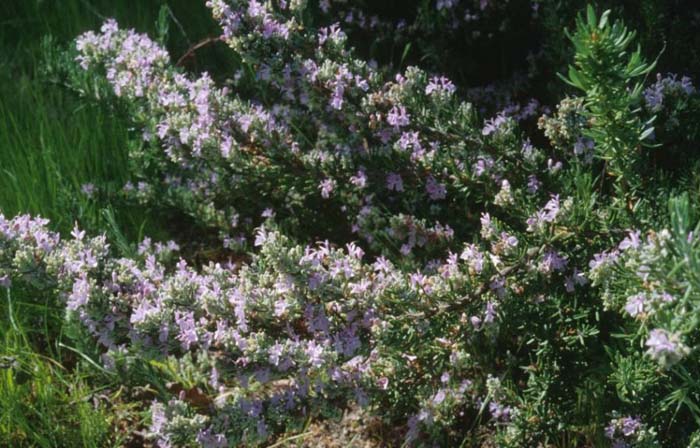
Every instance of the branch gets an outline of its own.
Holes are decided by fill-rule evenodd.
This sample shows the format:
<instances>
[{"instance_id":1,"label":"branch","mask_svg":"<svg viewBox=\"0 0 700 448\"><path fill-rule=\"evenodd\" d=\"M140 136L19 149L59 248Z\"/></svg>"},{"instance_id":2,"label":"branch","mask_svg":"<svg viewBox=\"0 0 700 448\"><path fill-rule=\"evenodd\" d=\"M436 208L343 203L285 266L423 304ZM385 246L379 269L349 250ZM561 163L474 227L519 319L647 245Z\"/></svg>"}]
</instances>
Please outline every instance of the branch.
<instances>
[{"instance_id":1,"label":"branch","mask_svg":"<svg viewBox=\"0 0 700 448\"><path fill-rule=\"evenodd\" d=\"M179 58L175 65L176 66L181 66L184 61L188 58L192 56L197 50L212 43L214 43L222 40L221 37L209 37L192 46Z\"/></svg>"}]
</instances>

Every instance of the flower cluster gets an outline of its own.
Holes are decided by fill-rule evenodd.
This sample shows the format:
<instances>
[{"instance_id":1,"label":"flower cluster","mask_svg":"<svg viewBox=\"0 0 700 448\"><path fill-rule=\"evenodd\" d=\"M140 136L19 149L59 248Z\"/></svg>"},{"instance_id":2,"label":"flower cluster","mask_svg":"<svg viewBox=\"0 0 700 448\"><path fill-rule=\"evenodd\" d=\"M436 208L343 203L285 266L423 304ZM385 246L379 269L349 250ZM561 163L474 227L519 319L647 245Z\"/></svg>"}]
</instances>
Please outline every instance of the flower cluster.
<instances>
[{"instance_id":1,"label":"flower cluster","mask_svg":"<svg viewBox=\"0 0 700 448\"><path fill-rule=\"evenodd\" d=\"M645 326L651 326L644 344L647 348L646 354L665 368L671 367L689 355L690 349L683 341L683 327L687 311L677 296L686 294L682 285L674 278L669 279L661 269L669 263L677 256L677 243L671 231L665 229L658 232L650 232L645 239L641 239L641 232L637 230L629 231L627 236L619 243L617 250L602 254L597 254L595 259L591 261L591 278L609 290L614 290L616 294L610 294L608 301L610 307L620 307L622 312ZM633 293L622 299L617 292L618 284ZM623 274L609 272L614 265L624 269ZM687 236L687 244L693 244L693 237L692 233ZM595 272L608 270L608 276L601 276Z\"/></svg>"},{"instance_id":2,"label":"flower cluster","mask_svg":"<svg viewBox=\"0 0 700 448\"><path fill-rule=\"evenodd\" d=\"M653 112L660 112L664 106L664 99L666 96L677 95L689 96L696 92L690 77L684 76L679 80L677 75L673 74L663 77L659 72L656 83L645 89L643 94L646 107L647 107Z\"/></svg>"},{"instance_id":3,"label":"flower cluster","mask_svg":"<svg viewBox=\"0 0 700 448\"><path fill-rule=\"evenodd\" d=\"M492 390L495 379L480 377L474 356L499 331L498 311L511 295L524 293L507 289L514 280L500 276L505 265L515 273L525 260L517 260L518 238L502 230L489 249L467 244L459 257L454 253L415 272L403 272L382 256L370 263L363 261L364 251L354 243L338 250L327 242L304 246L295 245L279 232L261 226L254 237L258 252L248 264L240 266L211 263L197 271L182 259L174 265L158 261L178 248L174 242L153 244L149 239L139 245L139 260L112 257L104 237L89 238L76 227L67 241L46 230L47 221L23 216L8 220L2 218L1 267L5 286L33 279L36 286L54 288L64 300L68 312L92 335L103 352L103 362L108 369L123 369L124 359L188 359L201 374L203 388L211 392L212 406L207 414L194 410L185 390L170 402L153 404L152 436L163 445L186 443L189 436L251 443L263 441L289 418L303 417L329 399L364 405L371 400L385 401L411 377L422 393L400 398L399 415L416 405L423 409L415 415L405 415L409 425L408 440L453 422L455 409L474 408L487 401L493 420L507 422L516 409L502 403L505 396ZM414 368L443 365L440 382L428 375L415 377ZM553 263L553 272L565 268L553 251L545 251L539 263ZM424 340L419 346L400 338L408 332Z\"/></svg>"},{"instance_id":4,"label":"flower cluster","mask_svg":"<svg viewBox=\"0 0 700 448\"><path fill-rule=\"evenodd\" d=\"M611 420L605 430L605 436L611 441L613 448L644 447L653 447L658 445L655 439L655 432L651 430L637 417L626 416L624 417L618 417Z\"/></svg>"},{"instance_id":5,"label":"flower cluster","mask_svg":"<svg viewBox=\"0 0 700 448\"><path fill-rule=\"evenodd\" d=\"M525 187L534 193L542 184L530 171L545 163L532 157L528 167L518 162L519 150L513 147L514 160L496 163L488 151L473 151L473 144L492 137L492 131L478 130L468 103L456 101L454 84L445 77L431 76L413 66L389 81L382 72L354 56L338 26L320 28L318 32L297 27L294 10L272 9L264 3L210 1L209 6L225 31L221 38L256 70L250 80L242 73L235 94L227 88L218 88L206 72L194 80L170 64L165 50L144 35L118 29L113 20L106 23L99 34L88 32L77 39L78 60L84 69L103 74L117 96L125 99L133 110L134 120L142 127L147 146L133 153L139 188L125 188L125 192L147 201L167 202L193 216L199 223L217 230L228 247L250 247L254 228L270 217L294 236L309 228L319 229L318 237L326 237L350 229L373 250L388 256L396 255L395 246L403 256L421 247L420 255L438 256L455 233L463 235L474 223L447 224L457 191L467 188L485 201L495 197L497 204L512 205L512 190ZM503 110L488 126L500 129L495 139L515 140L514 130L502 130L502 120L517 122L536 115L539 104L534 100L523 107L513 106ZM338 218L332 221L313 212L319 207L335 208ZM491 178L463 176L465 166L485 166L478 170ZM265 102L258 96L261 85L267 89ZM273 189L260 189L260 185L278 185Z\"/></svg>"}]
</instances>

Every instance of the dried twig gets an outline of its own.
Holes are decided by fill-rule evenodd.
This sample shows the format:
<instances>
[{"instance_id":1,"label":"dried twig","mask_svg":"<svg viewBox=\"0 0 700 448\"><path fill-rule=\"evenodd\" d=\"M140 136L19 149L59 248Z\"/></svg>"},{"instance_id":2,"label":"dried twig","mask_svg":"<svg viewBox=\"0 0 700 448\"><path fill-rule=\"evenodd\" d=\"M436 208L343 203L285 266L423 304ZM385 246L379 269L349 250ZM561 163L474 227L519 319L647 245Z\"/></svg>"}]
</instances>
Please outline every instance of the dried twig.
<instances>
[{"instance_id":1,"label":"dried twig","mask_svg":"<svg viewBox=\"0 0 700 448\"><path fill-rule=\"evenodd\" d=\"M209 37L192 46L179 58L175 65L180 67L184 61L188 58L192 56L197 50L203 47L212 43L220 41L222 39L219 37Z\"/></svg>"}]
</instances>

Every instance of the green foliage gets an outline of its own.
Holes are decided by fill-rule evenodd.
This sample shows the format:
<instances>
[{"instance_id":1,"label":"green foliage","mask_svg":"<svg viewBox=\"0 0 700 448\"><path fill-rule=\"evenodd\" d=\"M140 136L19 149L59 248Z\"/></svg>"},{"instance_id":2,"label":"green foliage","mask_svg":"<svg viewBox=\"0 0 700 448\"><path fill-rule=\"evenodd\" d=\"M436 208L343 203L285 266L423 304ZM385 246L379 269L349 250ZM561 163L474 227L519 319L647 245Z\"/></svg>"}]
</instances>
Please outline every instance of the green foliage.
<instances>
[{"instance_id":1,"label":"green foliage","mask_svg":"<svg viewBox=\"0 0 700 448\"><path fill-rule=\"evenodd\" d=\"M585 115L588 120L589 127L584 133L595 141L595 155L606 161L605 175L611 176L621 200L626 201L633 199L635 190L639 188L639 177L642 146L653 130L654 116L642 123L639 113L643 81L638 79L650 73L656 64L644 62L640 47L630 52L628 48L634 40L636 33L628 30L621 21L609 22L610 9L598 17L592 6L589 6L585 18L581 14L577 19L574 33L565 32L575 47L574 65L569 67L568 77L563 78L567 83L583 92L585 96Z\"/></svg>"},{"instance_id":2,"label":"green foliage","mask_svg":"<svg viewBox=\"0 0 700 448\"><path fill-rule=\"evenodd\" d=\"M7 446L27 446L50 447L72 446L99 447L121 444L120 434L113 432L118 405L111 400L109 391L102 386L98 387L91 386L99 376L89 367L66 368L66 365L75 365L77 361L72 353L61 348L60 328L54 328L60 321L61 310L33 298L29 301L19 300L7 290L3 292L3 304L0 314L0 444Z\"/></svg>"}]
</instances>

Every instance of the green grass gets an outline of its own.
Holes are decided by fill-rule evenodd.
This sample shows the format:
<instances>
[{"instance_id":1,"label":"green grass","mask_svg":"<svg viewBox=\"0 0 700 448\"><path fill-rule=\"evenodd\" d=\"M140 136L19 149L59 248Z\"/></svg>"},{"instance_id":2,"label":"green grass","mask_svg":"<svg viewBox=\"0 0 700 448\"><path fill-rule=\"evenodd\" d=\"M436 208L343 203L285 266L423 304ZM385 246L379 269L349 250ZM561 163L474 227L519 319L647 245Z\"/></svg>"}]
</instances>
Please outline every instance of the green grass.
<instances>
[{"instance_id":1,"label":"green grass","mask_svg":"<svg viewBox=\"0 0 700 448\"><path fill-rule=\"evenodd\" d=\"M45 303L39 303L35 300L21 301L14 299L9 291L3 291L3 305L0 323L0 446L87 447L115 446L121 443L120 434L112 430L115 423L115 413L108 411L107 391L94 385L107 383L98 369L85 367L85 363L76 362L76 354L64 348L69 343L61 335L61 308L52 305L52 297L47 297Z\"/></svg>"},{"instance_id":2,"label":"green grass","mask_svg":"<svg viewBox=\"0 0 700 448\"><path fill-rule=\"evenodd\" d=\"M158 219L136 208L110 203L103 194L90 201L81 191L82 184L91 183L97 185L100 191L117 192L128 179L127 150L130 139L138 138L135 132L129 133L129 124L104 105L90 104L62 86L54 84L43 74L43 65L47 63L44 43L50 36L55 45L67 47L78 34L89 29L97 29L105 17L116 17L123 25L153 34L162 4L167 5L168 45L175 56L181 53L196 40L214 32L202 1L165 1L8 0L0 5L0 36L0 168L0 211L7 215L22 213L39 214L52 220L55 229L68 230L76 220L89 230L97 231L106 228L103 209L113 209L116 220L127 235L135 239L141 237L144 231L151 235L159 233ZM187 18L187 31L179 24L178 14Z\"/></svg>"},{"instance_id":3,"label":"green grass","mask_svg":"<svg viewBox=\"0 0 700 448\"><path fill-rule=\"evenodd\" d=\"M0 102L0 157L3 161L0 178L0 209L8 216L20 213L40 214L51 219L55 228L63 230L72 226L74 219L94 226L98 221L98 198L91 199L81 191L82 184L93 183L103 189L117 190L128 179L126 153L128 132L125 124L111 118L108 112L97 106L80 107L70 93L36 84L31 78L23 77L13 85L14 95L2 95Z\"/></svg>"},{"instance_id":4,"label":"green grass","mask_svg":"<svg viewBox=\"0 0 700 448\"><path fill-rule=\"evenodd\" d=\"M80 32L97 28L106 17L115 17L121 24L153 35L162 5L167 4L168 47L175 59L193 44L216 32L202 0L5 0L0 3L0 212L7 216L29 213L52 219L51 228L66 233L76 221L93 234L106 232L113 240L118 237L132 243L147 235L162 239L168 236L167 226L158 212L123 203L114 195L129 178L127 152L130 142L138 136L126 121L106 105L87 102L44 75L46 38L65 49ZM59 298L23 291L0 289L0 446L83 447L121 446L128 438L121 425L129 420L131 427L141 419L141 409L118 398L121 390L114 379L101 370L95 357L80 350L81 342L67 336ZM202 61L213 60L224 49L208 48L202 51L202 57L188 62L191 70L209 69ZM82 184L91 183L98 187L98 195L91 199L81 192Z\"/></svg>"}]
</instances>

